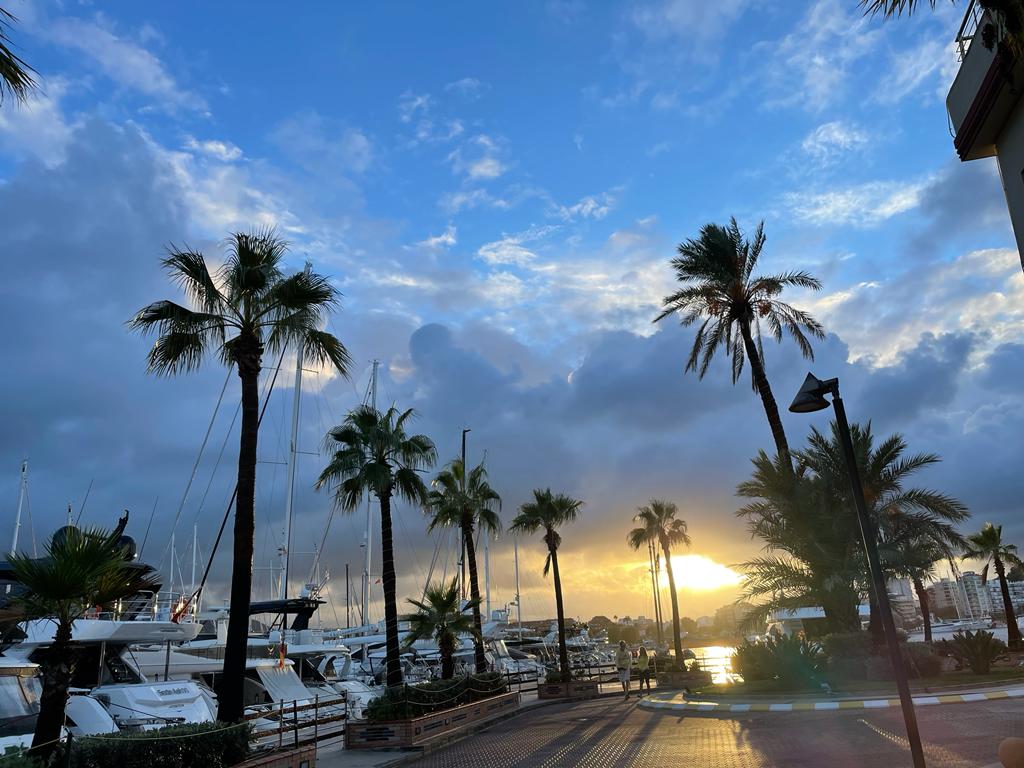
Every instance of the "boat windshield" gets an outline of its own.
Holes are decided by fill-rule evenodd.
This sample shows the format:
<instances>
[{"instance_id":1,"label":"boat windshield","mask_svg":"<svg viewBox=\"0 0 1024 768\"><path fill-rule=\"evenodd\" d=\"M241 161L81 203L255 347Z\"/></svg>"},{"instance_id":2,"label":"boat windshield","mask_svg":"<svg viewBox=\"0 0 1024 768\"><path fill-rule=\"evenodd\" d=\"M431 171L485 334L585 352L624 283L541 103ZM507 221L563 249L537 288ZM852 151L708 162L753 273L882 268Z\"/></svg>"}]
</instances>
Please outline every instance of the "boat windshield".
<instances>
[{"instance_id":1,"label":"boat windshield","mask_svg":"<svg viewBox=\"0 0 1024 768\"><path fill-rule=\"evenodd\" d=\"M18 735L32 732L35 726L35 717L39 709L38 684L35 679L9 675L0 676L0 736Z\"/></svg>"}]
</instances>

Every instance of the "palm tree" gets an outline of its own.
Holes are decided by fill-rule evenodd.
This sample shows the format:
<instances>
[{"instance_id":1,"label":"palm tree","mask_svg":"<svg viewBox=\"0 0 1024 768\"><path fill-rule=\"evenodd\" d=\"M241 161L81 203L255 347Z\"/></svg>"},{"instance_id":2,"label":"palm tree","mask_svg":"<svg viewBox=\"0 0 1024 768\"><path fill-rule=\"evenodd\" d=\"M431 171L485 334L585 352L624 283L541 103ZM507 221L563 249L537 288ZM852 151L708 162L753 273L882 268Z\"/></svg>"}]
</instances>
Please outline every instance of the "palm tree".
<instances>
[{"instance_id":1,"label":"palm tree","mask_svg":"<svg viewBox=\"0 0 1024 768\"><path fill-rule=\"evenodd\" d=\"M995 23L986 23L979 31L980 38L984 46L991 50L1004 43L1014 55L1019 54L1024 46L1024 2L1020 0L978 0L978 6L992 16ZM880 14L887 19L913 14L921 4L920 0L860 0L860 4L868 15ZM926 0L933 10L937 4L937 0Z\"/></svg>"},{"instance_id":2,"label":"palm tree","mask_svg":"<svg viewBox=\"0 0 1024 768\"><path fill-rule=\"evenodd\" d=\"M399 638L391 506L392 498L396 496L421 507L427 505L428 491L419 473L436 462L436 451L433 443L425 434L407 435L405 427L414 415L412 408L401 412L393 406L383 413L367 404L350 411L342 424L332 429L325 438L325 445L333 454L315 484L318 489L326 486L334 488L334 499L336 506L346 512L354 512L368 492L379 500L381 518L382 584L385 608L386 660L386 685L391 686L402 685Z\"/></svg>"},{"instance_id":3,"label":"palm tree","mask_svg":"<svg viewBox=\"0 0 1024 768\"><path fill-rule=\"evenodd\" d=\"M577 519L583 505L582 501L563 494L555 494L549 489L537 489L533 490L534 500L521 505L519 513L514 519L509 530L516 533L531 534L543 530L543 539L548 549L544 570L546 576L550 569L553 574L558 629L560 673L563 681L568 681L571 677L566 641L565 622L562 592L558 560L558 550L562 540L558 528Z\"/></svg>"},{"instance_id":4,"label":"palm tree","mask_svg":"<svg viewBox=\"0 0 1024 768\"><path fill-rule=\"evenodd\" d=\"M951 558L951 553L932 539L919 535L904 538L893 545L885 547L882 551L883 558L887 560L892 572L910 580L919 601L924 627L924 642L932 642L932 633L930 609L928 594L924 584L925 580L934 580L938 574L939 563L948 562Z\"/></svg>"},{"instance_id":5,"label":"palm tree","mask_svg":"<svg viewBox=\"0 0 1024 768\"><path fill-rule=\"evenodd\" d=\"M983 585L987 580L989 566L993 564L999 581L1007 627L1008 645L1012 651L1021 648L1021 636L1009 591L1006 576L1006 566L1020 566L1024 564L1017 553L1017 546L1002 542L1002 525L996 526L987 522L984 527L977 533L967 537L967 544L962 555L963 559L981 560L985 561L981 576Z\"/></svg>"},{"instance_id":6,"label":"palm tree","mask_svg":"<svg viewBox=\"0 0 1024 768\"><path fill-rule=\"evenodd\" d=\"M857 608L860 594L870 590L852 495L840 436L834 421L828 436L813 428L806 448L794 453L798 469L794 474L779 458L771 459L762 451L754 461L755 470L751 479L739 485L738 494L753 500L736 513L747 520L751 535L762 540L768 554L740 564L747 576L743 591L748 599L763 598L762 609L796 608L811 602L824 608L831 632L854 631L859 627ZM943 551L952 553L962 539L954 526L970 515L961 501L933 490L905 487L913 474L941 460L935 454L906 455L906 441L897 433L875 446L870 426L851 425L851 436L868 509L886 543L913 537L931 541Z\"/></svg>"},{"instance_id":7,"label":"palm tree","mask_svg":"<svg viewBox=\"0 0 1024 768\"><path fill-rule=\"evenodd\" d=\"M19 102L24 103L30 94L37 86L30 73L36 72L28 64L13 52L8 32L10 25L18 20L7 10L0 8L0 104L5 96L12 96Z\"/></svg>"},{"instance_id":8,"label":"palm tree","mask_svg":"<svg viewBox=\"0 0 1024 768\"><path fill-rule=\"evenodd\" d=\"M813 359L813 350L806 334L824 339L823 327L807 313L779 300L780 293L789 286L817 290L821 288L821 282L803 270L758 277L753 273L765 242L763 222L758 225L752 240L745 239L734 217L728 227L712 224L703 226L697 239L690 239L678 246L678 256L670 262L682 287L677 292L664 298L662 312L655 318L655 322L676 314L684 327L700 322L685 370L696 371L702 379L720 346L731 358L733 384L740 378L746 358L750 363L753 387L761 397L779 455L789 461L789 449L778 408L766 375L762 342L762 322L776 341L781 342L785 332L794 339L805 358Z\"/></svg>"},{"instance_id":9,"label":"palm tree","mask_svg":"<svg viewBox=\"0 0 1024 768\"><path fill-rule=\"evenodd\" d=\"M687 523L676 516L678 510L674 503L662 500L651 499L648 505L639 508L633 520L641 524L629 532L627 539L630 546L636 551L650 542L660 547L664 555L671 598L674 649L677 663L681 663L683 658L682 651L679 609L672 563L672 549L679 546L690 546L691 540L687 530Z\"/></svg>"},{"instance_id":10,"label":"palm tree","mask_svg":"<svg viewBox=\"0 0 1024 768\"><path fill-rule=\"evenodd\" d=\"M499 533L501 525L498 513L501 501L500 496L488 483L486 471L482 463L468 472L468 478L462 459L454 459L432 482L433 488L429 493L427 507L432 516L428 530L432 531L438 527L459 527L462 536L469 570L471 603L473 608L475 670L479 674L487 671L483 641L477 564L475 554L474 529L479 527L484 537Z\"/></svg>"},{"instance_id":11,"label":"palm tree","mask_svg":"<svg viewBox=\"0 0 1024 768\"><path fill-rule=\"evenodd\" d=\"M222 268L211 271L202 252L171 247L162 263L172 279L184 291L194 309L164 299L141 309L129 323L131 330L158 333L148 356L149 371L164 376L197 369L208 355L216 354L225 366L236 366L241 385L241 423L234 524L234 543L229 622L223 672L218 691L220 720L234 723L243 716L243 688L248 641L253 555L255 482L259 419L258 383L264 351L279 352L289 345L301 350L303 358L315 365L331 365L346 377L351 360L341 341L321 329L328 313L338 305L338 293L325 278L313 272L310 266L285 278L281 267L288 245L272 230L232 234L227 241L227 254Z\"/></svg>"},{"instance_id":12,"label":"palm tree","mask_svg":"<svg viewBox=\"0 0 1024 768\"><path fill-rule=\"evenodd\" d=\"M59 741L64 720L69 687L77 661L72 641L72 625L95 607L106 607L144 591L157 591L159 583L151 568L134 565L121 535L127 519L123 518L122 523L113 532L95 528L82 530L69 526L58 531L46 546L44 558L34 559L22 554L11 554L8 559L17 580L26 590L14 599L15 605L26 618L49 618L57 625L53 643L46 651L41 664L43 688L32 746L32 753L46 758L51 754Z\"/></svg>"},{"instance_id":13,"label":"palm tree","mask_svg":"<svg viewBox=\"0 0 1024 768\"><path fill-rule=\"evenodd\" d=\"M442 679L451 679L454 675L454 653L460 642L459 635L469 634L475 639L479 638L480 632L473 617L464 612L466 608L479 608L479 598L475 598L460 610L460 597L457 579L453 578L449 584L436 584L427 587L422 601L408 600L418 611L405 617L410 624L410 629L405 641L406 648L410 648L416 640L433 638L437 643L441 656Z\"/></svg>"}]
</instances>

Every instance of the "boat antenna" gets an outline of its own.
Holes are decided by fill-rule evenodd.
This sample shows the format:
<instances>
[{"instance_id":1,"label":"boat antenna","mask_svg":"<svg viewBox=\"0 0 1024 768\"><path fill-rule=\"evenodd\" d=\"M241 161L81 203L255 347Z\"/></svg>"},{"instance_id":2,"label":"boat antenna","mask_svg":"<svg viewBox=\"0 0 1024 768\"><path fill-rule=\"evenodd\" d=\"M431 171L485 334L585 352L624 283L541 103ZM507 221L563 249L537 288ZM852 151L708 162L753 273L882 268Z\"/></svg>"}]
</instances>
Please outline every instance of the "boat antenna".
<instances>
[{"instance_id":1,"label":"boat antenna","mask_svg":"<svg viewBox=\"0 0 1024 768\"><path fill-rule=\"evenodd\" d=\"M75 520L75 526L77 527L82 517L83 512L90 495L94 482L94 478L91 478L77 516Z\"/></svg>"}]
</instances>

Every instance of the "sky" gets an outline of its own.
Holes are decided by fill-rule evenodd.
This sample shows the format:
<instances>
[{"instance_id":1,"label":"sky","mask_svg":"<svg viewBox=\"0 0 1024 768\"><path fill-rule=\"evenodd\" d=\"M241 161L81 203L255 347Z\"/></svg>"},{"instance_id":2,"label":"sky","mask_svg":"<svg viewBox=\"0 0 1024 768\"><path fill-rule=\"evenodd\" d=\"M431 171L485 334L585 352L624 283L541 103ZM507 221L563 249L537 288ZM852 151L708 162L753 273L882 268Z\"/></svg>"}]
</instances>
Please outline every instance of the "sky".
<instances>
[{"instance_id":1,"label":"sky","mask_svg":"<svg viewBox=\"0 0 1024 768\"><path fill-rule=\"evenodd\" d=\"M854 0L542 2L527 4L305 3L286 14L270 3L9 2L18 52L38 71L41 88L28 105L0 105L0 249L9 268L0 286L3 428L0 432L0 496L6 537L13 526L21 461L29 460L29 501L20 546L27 548L66 521L68 504L83 524L111 525L125 508L146 560L190 583L194 531L201 571L228 502L237 452L238 382L213 360L196 373L163 380L144 371L148 340L130 335L124 322L153 299L178 296L158 264L168 244L190 245L217 261L229 232L274 225L290 241L289 269L309 261L341 290L343 308L329 323L356 361L349 381L317 370L304 374L292 551L298 583L322 541L321 576L328 574L324 622L345 621L345 565L358 590L364 515L331 515L331 498L314 490L323 436L366 392L372 359L380 360L379 403L416 408L415 428L436 441L442 463L454 457L466 427L470 462L485 460L508 522L535 487L551 487L584 500L582 519L566 529L560 558L569 616L652 614L647 558L625 545L633 513L652 496L676 502L694 540L688 554L728 567L760 551L735 513L752 456L772 443L761 405L745 380L733 387L724 360L701 381L683 370L693 331L653 319L674 283L668 259L707 222L765 225L764 271L808 270L824 282L821 293L794 292L788 298L820 319L829 333L806 362L791 343L765 344L767 371L779 403L787 403L808 372L840 379L850 417L945 459L918 482L962 498L974 515L971 526L1003 522L1008 539L1024 543L1019 497L1024 431L1024 281L993 160L957 161L943 101L958 64L952 44L963 4L890 22L863 17ZM286 355L261 429L257 487L256 591L268 595L282 530L294 359ZM428 536L421 511L401 504L395 513L400 595L417 596L428 576L452 575L452 538ZM698 559L685 562L679 603L685 615L708 614L738 594L730 573ZM524 619L553 615L551 583L543 577L540 538L519 540ZM513 538L504 534L490 545L493 607L514 599ZM783 415L792 445L828 415ZM210 600L225 599L228 546L212 569ZM380 577L374 532L373 581ZM379 584L370 616L380 618Z\"/></svg>"}]
</instances>

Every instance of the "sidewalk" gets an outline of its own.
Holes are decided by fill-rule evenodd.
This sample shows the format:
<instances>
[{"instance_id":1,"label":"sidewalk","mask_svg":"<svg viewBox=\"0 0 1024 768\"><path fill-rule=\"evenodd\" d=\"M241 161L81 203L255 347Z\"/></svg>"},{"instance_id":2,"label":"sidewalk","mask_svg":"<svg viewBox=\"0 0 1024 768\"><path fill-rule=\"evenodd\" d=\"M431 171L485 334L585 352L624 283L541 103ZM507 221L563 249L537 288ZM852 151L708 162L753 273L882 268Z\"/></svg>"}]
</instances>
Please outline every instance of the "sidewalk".
<instances>
[{"instance_id":1,"label":"sidewalk","mask_svg":"<svg viewBox=\"0 0 1024 768\"><path fill-rule=\"evenodd\" d=\"M740 714L754 712L839 711L855 709L875 709L901 706L898 698L883 698L862 695L858 696L778 697L773 698L759 697L739 701L717 698L695 696L689 697L677 691L652 694L638 702L642 709L666 711L694 711L727 714ZM981 688L953 693L939 693L932 695L915 695L911 698L916 706L927 706L965 703L1024 697L1024 687L1002 687Z\"/></svg>"}]
</instances>

